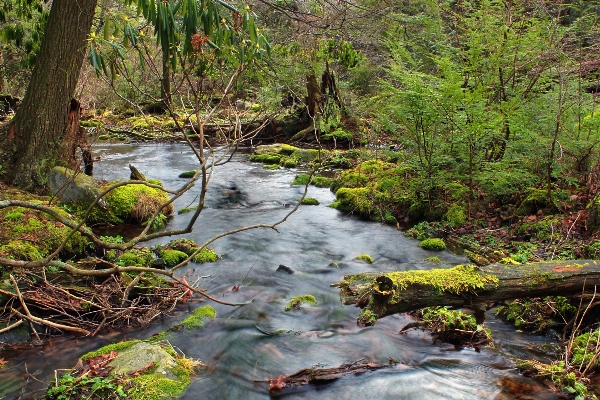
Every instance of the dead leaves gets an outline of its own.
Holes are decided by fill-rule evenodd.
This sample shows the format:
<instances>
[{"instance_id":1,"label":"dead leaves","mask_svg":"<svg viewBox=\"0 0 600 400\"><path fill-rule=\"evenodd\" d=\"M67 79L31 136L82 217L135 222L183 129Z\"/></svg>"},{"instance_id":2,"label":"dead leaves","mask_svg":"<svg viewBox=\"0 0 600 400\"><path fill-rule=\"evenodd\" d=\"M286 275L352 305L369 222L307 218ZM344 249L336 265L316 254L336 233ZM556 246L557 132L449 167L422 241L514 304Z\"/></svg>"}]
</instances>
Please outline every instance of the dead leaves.
<instances>
[{"instance_id":1,"label":"dead leaves","mask_svg":"<svg viewBox=\"0 0 600 400\"><path fill-rule=\"evenodd\" d=\"M74 368L74 376L81 376L85 374L91 377L99 376L104 377L108 376L109 372L113 368L107 365L119 354L115 351L111 351L110 353L99 355L101 356L92 357L83 361L80 359Z\"/></svg>"}]
</instances>

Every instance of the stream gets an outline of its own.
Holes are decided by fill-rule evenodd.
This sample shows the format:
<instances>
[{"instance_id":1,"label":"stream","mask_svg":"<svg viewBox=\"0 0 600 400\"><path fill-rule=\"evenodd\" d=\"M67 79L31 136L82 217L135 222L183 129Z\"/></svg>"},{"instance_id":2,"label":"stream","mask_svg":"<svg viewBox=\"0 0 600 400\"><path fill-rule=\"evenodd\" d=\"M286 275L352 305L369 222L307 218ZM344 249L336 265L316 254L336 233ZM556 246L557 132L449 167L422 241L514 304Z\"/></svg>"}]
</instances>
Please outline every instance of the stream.
<instances>
[{"instance_id":1,"label":"stream","mask_svg":"<svg viewBox=\"0 0 600 400\"><path fill-rule=\"evenodd\" d=\"M169 342L188 357L198 359L206 364L184 394L183 399L267 399L271 397L297 399L564 399L532 379L521 376L502 352L525 358L535 358L548 362L533 347L551 342L542 336L518 333L488 312L486 322L499 350L492 348L455 350L453 346L441 343L432 344L432 336L421 330L399 331L414 319L403 314L380 319L374 327L361 328L356 325L358 308L340 305L339 290L329 286L347 274L368 271L388 271L447 267L466 262L466 257L446 251L433 253L419 248L416 241L405 237L394 227L361 220L326 206L336 198L329 190L310 186L308 195L321 201L319 206L302 206L277 229L257 229L224 237L211 245L222 257L217 263L188 265L179 271L190 281L203 275L202 285L212 295L229 302L253 302L240 308L213 304L218 316L202 328L170 333ZM305 187L289 185L299 171L293 169L267 170L260 164L248 162L249 154L238 154L230 163L217 168L209 186L206 205L192 233L184 236L201 244L218 233L256 223L274 223L288 213L302 195ZM115 333L95 338L55 338L45 345L26 350L0 353L0 357L9 361L7 369L0 373L0 399L40 398L43 383L54 379L54 370L71 368L82 354L114 341L148 337L177 323L193 308L210 303L195 301L181 305L173 316L159 321L146 330ZM149 178L160 179L167 188L178 188L186 181L177 175L197 167L197 161L188 148L180 144L100 144L93 151L102 158L95 166L94 176L99 179L128 179L130 163ZM399 363L377 371L346 377L330 383L285 390L277 394L269 394L266 379L312 367L323 368L363 360L386 365L391 357ZM299 310L283 311L292 296L313 294L319 303L315 306L303 305ZM193 205L201 189L195 187L175 202L175 210ZM191 214L175 215L166 228L184 228ZM363 252L375 258L373 265L353 259ZM276 270L282 264L294 270L293 274ZM425 262L432 255L439 256L441 263ZM147 244L165 243L174 238L167 237ZM233 285L240 285L239 291L232 291Z\"/></svg>"}]
</instances>

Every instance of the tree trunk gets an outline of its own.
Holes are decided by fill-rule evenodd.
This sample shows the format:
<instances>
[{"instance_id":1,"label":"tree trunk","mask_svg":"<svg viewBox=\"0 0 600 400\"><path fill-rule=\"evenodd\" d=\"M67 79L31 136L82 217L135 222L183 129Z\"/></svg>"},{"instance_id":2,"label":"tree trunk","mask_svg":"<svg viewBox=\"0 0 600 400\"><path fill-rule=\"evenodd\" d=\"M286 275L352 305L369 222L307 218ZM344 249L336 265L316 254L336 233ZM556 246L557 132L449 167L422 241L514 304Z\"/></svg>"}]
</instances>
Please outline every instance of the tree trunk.
<instances>
[{"instance_id":1,"label":"tree trunk","mask_svg":"<svg viewBox=\"0 0 600 400\"><path fill-rule=\"evenodd\" d=\"M0 133L0 142L8 154L9 170L8 180L13 184L27 190L42 191L46 181L46 173L53 166L59 163L74 169L73 145L81 133L78 128L79 110L72 110L72 100L86 51L86 40L91 28L97 0L54 0L50 13L40 51L24 98L14 118L8 127Z\"/></svg>"},{"instance_id":2,"label":"tree trunk","mask_svg":"<svg viewBox=\"0 0 600 400\"><path fill-rule=\"evenodd\" d=\"M559 295L566 296L581 293L584 289L589 292L593 292L596 285L600 285L600 262L592 260L581 260L577 261L558 261L519 265L494 264L486 267L461 266L450 269L438 269L426 271L411 271L387 273L368 272L356 274L346 275L343 281L331 285L341 289L340 296L343 304L352 304L370 311L378 318L397 313L407 312L431 306L446 306L470 308L480 313L497 302L519 298Z\"/></svg>"}]
</instances>

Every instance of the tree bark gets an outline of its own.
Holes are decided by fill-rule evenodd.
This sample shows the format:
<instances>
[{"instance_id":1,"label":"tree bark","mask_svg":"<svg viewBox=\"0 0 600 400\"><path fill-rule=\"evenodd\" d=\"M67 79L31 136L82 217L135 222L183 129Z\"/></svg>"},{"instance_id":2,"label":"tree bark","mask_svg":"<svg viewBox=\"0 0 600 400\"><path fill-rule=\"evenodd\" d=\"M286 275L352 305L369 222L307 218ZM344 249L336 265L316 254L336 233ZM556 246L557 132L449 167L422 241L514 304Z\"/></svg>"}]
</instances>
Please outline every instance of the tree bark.
<instances>
[{"instance_id":1,"label":"tree bark","mask_svg":"<svg viewBox=\"0 0 600 400\"><path fill-rule=\"evenodd\" d=\"M489 280L478 288L467 288L459 292L441 289L439 284L407 283L404 288L398 287L390 277L395 278L391 273L366 272L357 274L345 275L344 280L332 285L341 289L340 296L343 304L354 304L358 307L369 310L378 318L397 313L408 312L427 307L438 306L467 307L481 313L498 302L519 298L559 295L565 296L577 294L583 291L593 292L596 285L600 285L600 262L592 260L580 260L578 261L559 261L520 265L495 264L480 268L475 267L474 271L479 277ZM425 271L405 271L409 274L414 273L421 274Z\"/></svg>"},{"instance_id":2,"label":"tree bark","mask_svg":"<svg viewBox=\"0 0 600 400\"><path fill-rule=\"evenodd\" d=\"M29 191L42 191L46 181L46 173L53 166L60 163L70 168L74 168L73 144L80 133L78 127L79 112L73 113L71 101L75 91L80 71L86 52L86 38L90 32L97 0L54 0L38 57L24 98L14 118L8 127L1 132L0 142L6 153L9 165L9 173L8 180L13 184Z\"/></svg>"}]
</instances>

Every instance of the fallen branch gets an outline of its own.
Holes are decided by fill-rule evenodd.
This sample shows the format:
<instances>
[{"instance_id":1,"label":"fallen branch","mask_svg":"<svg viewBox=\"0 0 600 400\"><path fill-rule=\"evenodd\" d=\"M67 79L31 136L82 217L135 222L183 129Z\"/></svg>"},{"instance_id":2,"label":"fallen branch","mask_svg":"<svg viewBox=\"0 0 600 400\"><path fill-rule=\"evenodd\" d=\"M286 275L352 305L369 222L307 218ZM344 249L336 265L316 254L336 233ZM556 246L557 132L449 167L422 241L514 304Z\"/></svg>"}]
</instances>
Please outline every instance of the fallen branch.
<instances>
[{"instance_id":1,"label":"fallen branch","mask_svg":"<svg viewBox=\"0 0 600 400\"><path fill-rule=\"evenodd\" d=\"M390 364L377 364L371 363L364 359L355 362L341 365L341 366L330 368L306 368L289 375L280 375L271 379L267 379L270 385L269 392L275 392L287 387L298 387L303 385L327 382L341 378L348 375L354 375L389 367L395 364L390 360Z\"/></svg>"},{"instance_id":2,"label":"fallen branch","mask_svg":"<svg viewBox=\"0 0 600 400\"><path fill-rule=\"evenodd\" d=\"M19 312L13 308L11 311L21 318L25 319L31 322L34 322L40 324L46 325L53 328L63 330L70 331L82 334L87 336L91 333L84 329L79 328L65 325L56 323L46 320L33 316L27 316Z\"/></svg>"},{"instance_id":3,"label":"fallen branch","mask_svg":"<svg viewBox=\"0 0 600 400\"><path fill-rule=\"evenodd\" d=\"M7 332L16 327L20 325L25 321L21 319L13 324L6 327L2 329L0 329L0 334Z\"/></svg>"}]
</instances>

